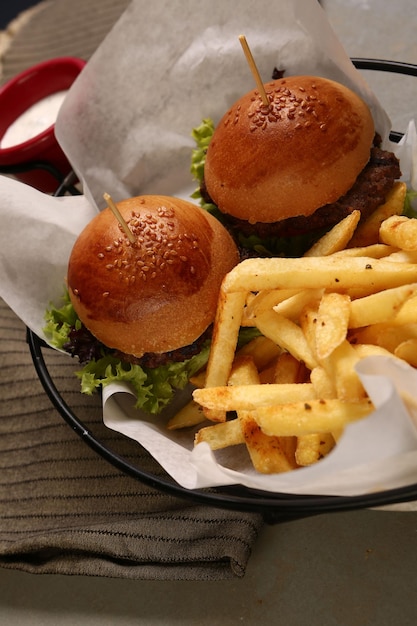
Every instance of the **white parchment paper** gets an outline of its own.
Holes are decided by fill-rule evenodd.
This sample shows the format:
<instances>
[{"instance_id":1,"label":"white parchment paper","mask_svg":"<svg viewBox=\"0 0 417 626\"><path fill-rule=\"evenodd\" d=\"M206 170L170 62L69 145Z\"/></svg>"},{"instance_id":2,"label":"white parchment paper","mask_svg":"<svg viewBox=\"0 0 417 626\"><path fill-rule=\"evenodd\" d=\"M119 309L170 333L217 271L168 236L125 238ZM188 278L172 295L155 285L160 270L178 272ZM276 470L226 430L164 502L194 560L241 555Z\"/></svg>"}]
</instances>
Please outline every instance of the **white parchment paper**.
<instances>
[{"instance_id":1,"label":"white parchment paper","mask_svg":"<svg viewBox=\"0 0 417 626\"><path fill-rule=\"evenodd\" d=\"M232 3L216 0L197 3L192 0L144 2L134 0L80 74L65 100L56 125L57 138L83 183L84 196L55 199L7 178L0 178L0 295L32 330L42 336L44 310L50 301L57 301L62 294L69 254L79 231L103 205L102 196L106 190L116 200L143 193L164 193L188 198L196 183L190 180L191 129L208 116L217 121L235 100L255 85L238 40L239 34L245 33L264 81L269 80L275 67L289 74L315 74L335 79L354 89L370 104L378 131L383 137L385 146L400 155L403 179L416 185L416 134L413 120L400 146L389 144L390 121L359 72L355 69L332 31L317 0L243 1ZM140 442L181 485L190 488L238 483L270 491L351 495L417 482L417 441L410 397L417 399L417 371L395 360L368 360L360 364L360 375L377 409L369 418L349 427L333 452L316 466L277 476L261 476L252 470L243 446L215 456L203 443L193 450L193 436L188 432L167 432L164 419L155 420L132 410L132 396L125 387L107 387L103 399L103 418L107 426ZM408 411L401 398L406 393Z\"/></svg>"}]
</instances>

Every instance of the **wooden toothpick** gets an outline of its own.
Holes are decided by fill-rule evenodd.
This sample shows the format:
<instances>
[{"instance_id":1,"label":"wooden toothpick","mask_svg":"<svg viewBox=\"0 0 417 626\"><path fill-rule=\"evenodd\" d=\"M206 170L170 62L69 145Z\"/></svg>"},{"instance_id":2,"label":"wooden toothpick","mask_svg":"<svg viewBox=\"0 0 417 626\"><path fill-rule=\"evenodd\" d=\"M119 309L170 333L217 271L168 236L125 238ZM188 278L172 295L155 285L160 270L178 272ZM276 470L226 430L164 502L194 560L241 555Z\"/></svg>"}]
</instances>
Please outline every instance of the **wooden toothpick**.
<instances>
[{"instance_id":1,"label":"wooden toothpick","mask_svg":"<svg viewBox=\"0 0 417 626\"><path fill-rule=\"evenodd\" d=\"M112 198L108 193L104 193L103 196L104 199L115 216L120 225L124 231L129 240L132 244L136 242L136 238L135 236L122 216L119 210L114 202Z\"/></svg>"},{"instance_id":2,"label":"wooden toothpick","mask_svg":"<svg viewBox=\"0 0 417 626\"><path fill-rule=\"evenodd\" d=\"M238 36L241 44L246 57L248 63L253 75L259 91L263 102L268 107L270 103L267 95L259 72L252 54L248 44L245 36L242 34Z\"/></svg>"}]
</instances>

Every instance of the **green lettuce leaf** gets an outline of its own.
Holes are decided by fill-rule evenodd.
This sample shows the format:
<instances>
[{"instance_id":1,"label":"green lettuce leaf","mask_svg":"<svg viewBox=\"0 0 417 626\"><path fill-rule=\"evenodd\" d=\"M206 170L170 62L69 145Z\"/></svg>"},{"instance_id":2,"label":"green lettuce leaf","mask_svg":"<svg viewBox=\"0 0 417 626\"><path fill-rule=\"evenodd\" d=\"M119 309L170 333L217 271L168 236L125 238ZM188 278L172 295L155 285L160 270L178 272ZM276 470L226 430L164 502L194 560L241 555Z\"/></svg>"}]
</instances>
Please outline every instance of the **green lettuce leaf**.
<instances>
[{"instance_id":1,"label":"green lettuce leaf","mask_svg":"<svg viewBox=\"0 0 417 626\"><path fill-rule=\"evenodd\" d=\"M414 209L413 203L417 200L417 191L411 190L413 189L408 189L406 193L406 197L405 198L403 214L409 217L413 218L417 218L417 203Z\"/></svg>"},{"instance_id":2,"label":"green lettuce leaf","mask_svg":"<svg viewBox=\"0 0 417 626\"><path fill-rule=\"evenodd\" d=\"M81 323L71 303L68 292L66 289L62 296L63 303L61 307L56 307L51 303L45 314L45 318L46 324L43 329L45 334L49 339L51 344L52 345L59 349L64 349L64 345L68 342L68 335L72 327L81 328Z\"/></svg>"},{"instance_id":3,"label":"green lettuce leaf","mask_svg":"<svg viewBox=\"0 0 417 626\"><path fill-rule=\"evenodd\" d=\"M81 382L81 391L87 395L91 395L100 388L115 382L124 382L131 386L136 396L135 407L153 415L159 414L173 399L176 391L184 389L192 376L198 372L207 363L209 352L209 345L205 345L199 354L186 361L164 365L154 368L146 368L142 366L121 361L110 354L104 356L100 359L91 361L76 373Z\"/></svg>"},{"instance_id":4,"label":"green lettuce leaf","mask_svg":"<svg viewBox=\"0 0 417 626\"><path fill-rule=\"evenodd\" d=\"M173 399L176 392L185 388L191 377L204 368L208 360L211 342L207 340L198 354L184 361L171 363L154 368L148 368L122 361L109 350L102 346L99 351L103 355L92 359L80 369L76 373L81 385L81 392L90 395L113 382L121 382L128 383L132 388L136 396L135 407L153 415L159 414ZM67 292L64 293L62 307L57 307L51 304L45 315L46 324L44 328L45 335L49 338L51 345L64 350L69 341L69 334L72 328L80 329L82 325L73 308ZM255 328L243 328L240 334L238 346L242 346L260 333Z\"/></svg>"}]
</instances>

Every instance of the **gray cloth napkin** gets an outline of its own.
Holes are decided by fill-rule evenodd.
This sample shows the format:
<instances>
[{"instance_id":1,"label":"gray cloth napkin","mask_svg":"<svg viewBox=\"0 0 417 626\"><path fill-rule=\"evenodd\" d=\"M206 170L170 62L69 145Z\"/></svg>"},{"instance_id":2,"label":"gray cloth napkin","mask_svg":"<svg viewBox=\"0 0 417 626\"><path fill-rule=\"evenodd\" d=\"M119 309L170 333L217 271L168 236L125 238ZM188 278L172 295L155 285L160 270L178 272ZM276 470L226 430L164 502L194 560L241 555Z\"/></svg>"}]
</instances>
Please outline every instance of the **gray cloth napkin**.
<instances>
[{"instance_id":1,"label":"gray cloth napkin","mask_svg":"<svg viewBox=\"0 0 417 626\"><path fill-rule=\"evenodd\" d=\"M176 498L147 486L117 470L84 443L52 406L36 375L27 344L25 327L4 302L0 302L0 566L38 573L74 574L156 580L211 580L243 576L253 546L263 522L261 515L226 511ZM1 83L35 63L58 56L72 55L88 59L128 5L128 0L48 0L42 2L12 29L10 45L2 55ZM103 427L100 400L81 395L75 374L76 364L70 358L47 349L46 361L62 394L77 416L103 441L127 460L156 476L164 474L161 469L140 446Z\"/></svg>"},{"instance_id":2,"label":"gray cloth napkin","mask_svg":"<svg viewBox=\"0 0 417 626\"><path fill-rule=\"evenodd\" d=\"M27 344L25 327L4 302L0 302L0 566L36 573L73 574L155 580L214 580L243 576L252 549L263 522L261 515L223 510L177 498L149 487L121 472L91 449L68 425L52 406L36 374ZM89 430L130 462L157 476L164 474L161 468L140 446L103 426L100 399L86 397L79 392L79 382L74 375L76 364L71 358L47 348L44 357L56 384L67 402Z\"/></svg>"}]
</instances>

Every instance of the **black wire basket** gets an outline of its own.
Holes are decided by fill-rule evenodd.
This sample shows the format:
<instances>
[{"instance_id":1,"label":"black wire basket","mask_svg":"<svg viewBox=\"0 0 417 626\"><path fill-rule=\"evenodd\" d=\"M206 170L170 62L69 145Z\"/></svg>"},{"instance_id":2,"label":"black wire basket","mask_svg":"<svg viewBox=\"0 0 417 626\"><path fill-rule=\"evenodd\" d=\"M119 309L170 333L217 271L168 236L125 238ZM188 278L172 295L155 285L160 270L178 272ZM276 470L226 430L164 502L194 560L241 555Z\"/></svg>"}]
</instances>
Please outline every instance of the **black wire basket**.
<instances>
[{"instance_id":1,"label":"black wire basket","mask_svg":"<svg viewBox=\"0 0 417 626\"><path fill-rule=\"evenodd\" d=\"M300 518L326 512L342 511L387 505L410 501L417 499L417 482L403 487L364 495L352 496L296 495L281 493L272 493L251 489L238 485L206 489L190 490L182 487L163 471L149 470L129 454L129 460L118 451L113 438L111 443L94 427L87 427L85 422L79 418L60 392L59 385L45 360L45 352L49 347L28 328L27 339L34 365L37 373L46 393L61 416L89 447L114 466L143 483L177 497L216 507L261 513L267 522L274 523L284 520ZM352 62L359 70L370 70L417 76L417 65L376 59L353 58ZM74 175L70 175L64 178L57 175L59 185L55 195L59 195L79 193ZM392 141L398 142L403 135L393 130L389 136Z\"/></svg>"}]
</instances>

